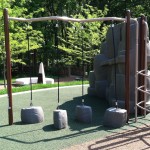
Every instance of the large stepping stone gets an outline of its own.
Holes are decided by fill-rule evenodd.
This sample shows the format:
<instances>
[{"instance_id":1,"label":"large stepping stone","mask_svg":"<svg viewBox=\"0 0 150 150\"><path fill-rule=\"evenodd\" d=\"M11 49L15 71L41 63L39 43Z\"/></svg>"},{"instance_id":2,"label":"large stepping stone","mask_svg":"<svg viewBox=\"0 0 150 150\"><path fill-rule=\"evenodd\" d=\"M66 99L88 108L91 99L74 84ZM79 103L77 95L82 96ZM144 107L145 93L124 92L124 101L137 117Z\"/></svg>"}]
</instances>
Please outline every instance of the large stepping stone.
<instances>
[{"instance_id":1,"label":"large stepping stone","mask_svg":"<svg viewBox=\"0 0 150 150\"><path fill-rule=\"evenodd\" d=\"M106 126L115 128L119 128L125 125L127 120L127 111L124 109L117 108L113 107L109 108L105 111L104 117L104 120L103 125Z\"/></svg>"},{"instance_id":2,"label":"large stepping stone","mask_svg":"<svg viewBox=\"0 0 150 150\"><path fill-rule=\"evenodd\" d=\"M26 108L22 108L21 111L21 121L24 123L30 124L39 123L44 121L44 113L42 107L38 106L33 106Z\"/></svg>"},{"instance_id":3,"label":"large stepping stone","mask_svg":"<svg viewBox=\"0 0 150 150\"><path fill-rule=\"evenodd\" d=\"M67 127L68 126L68 122L67 111L66 110L58 109L53 111L53 115L54 127L58 129L62 129Z\"/></svg>"},{"instance_id":4,"label":"large stepping stone","mask_svg":"<svg viewBox=\"0 0 150 150\"><path fill-rule=\"evenodd\" d=\"M76 120L80 122L87 123L91 123L92 121L92 108L90 106L82 105L77 105L75 111L75 120Z\"/></svg>"}]
</instances>

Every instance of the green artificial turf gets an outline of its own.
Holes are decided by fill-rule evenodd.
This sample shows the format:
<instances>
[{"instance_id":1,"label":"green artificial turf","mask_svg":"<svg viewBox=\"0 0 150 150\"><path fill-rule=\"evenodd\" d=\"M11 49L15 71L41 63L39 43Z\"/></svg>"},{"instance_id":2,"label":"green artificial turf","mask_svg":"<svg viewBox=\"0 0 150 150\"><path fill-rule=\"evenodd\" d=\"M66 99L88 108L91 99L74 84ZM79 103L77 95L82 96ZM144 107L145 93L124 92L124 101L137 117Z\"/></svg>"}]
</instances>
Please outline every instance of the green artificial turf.
<instances>
[{"instance_id":1,"label":"green artificial turf","mask_svg":"<svg viewBox=\"0 0 150 150\"><path fill-rule=\"evenodd\" d=\"M14 120L14 124L10 126L8 124L8 115L7 111L8 105L8 101L7 97L0 97L0 148L3 150L16 150L20 149L25 150L58 150L88 141L104 137L108 135L124 131L130 129L134 129L145 124L150 124L149 115L144 119L139 119L137 123L131 122L127 125L119 129L113 129L102 126L103 116L105 111L108 106L106 101L100 99L95 97L91 97L86 94L87 88L86 85L84 89L85 99L85 104L91 106L93 111L93 122L90 124L79 123L74 120L75 110L76 105L82 104L81 103L82 86L74 86L70 87L60 88L60 101L61 105L60 108L67 110L68 116L68 121L69 125L67 129L57 130L53 127L53 110L55 110L57 106L57 88L38 91L33 93L33 104L36 106L41 106L44 111L45 118L44 122L37 124L21 124L20 113L21 108L28 107L30 102L30 93L19 94L17 95L13 95L13 104Z\"/></svg>"}]
</instances>

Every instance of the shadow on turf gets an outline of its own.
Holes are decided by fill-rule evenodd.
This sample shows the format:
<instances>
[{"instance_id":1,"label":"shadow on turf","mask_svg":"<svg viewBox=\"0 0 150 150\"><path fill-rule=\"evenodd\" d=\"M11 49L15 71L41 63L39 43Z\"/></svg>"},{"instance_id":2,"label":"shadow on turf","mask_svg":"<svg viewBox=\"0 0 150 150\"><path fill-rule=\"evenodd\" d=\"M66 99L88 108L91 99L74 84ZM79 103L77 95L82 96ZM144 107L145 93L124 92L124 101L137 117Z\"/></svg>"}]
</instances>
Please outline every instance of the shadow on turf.
<instances>
[{"instance_id":1,"label":"shadow on turf","mask_svg":"<svg viewBox=\"0 0 150 150\"><path fill-rule=\"evenodd\" d=\"M52 123L51 125L47 125L43 127L43 129L45 132L56 131L57 130Z\"/></svg>"},{"instance_id":2,"label":"shadow on turf","mask_svg":"<svg viewBox=\"0 0 150 150\"><path fill-rule=\"evenodd\" d=\"M55 140L61 140L68 139L76 137L83 135L85 135L96 132L100 130L108 130L108 128L101 126L93 129L91 129L84 131L80 131L76 133L71 134L62 136L55 138L43 139L43 142L47 142Z\"/></svg>"},{"instance_id":3,"label":"shadow on turf","mask_svg":"<svg viewBox=\"0 0 150 150\"><path fill-rule=\"evenodd\" d=\"M6 125L0 125L0 127L5 127L10 126L8 124Z\"/></svg>"},{"instance_id":4,"label":"shadow on turf","mask_svg":"<svg viewBox=\"0 0 150 150\"><path fill-rule=\"evenodd\" d=\"M149 135L149 133L150 127L148 126L142 128L138 127L136 129L132 130L127 130L123 132L119 133L121 132L113 131L111 130L102 126L97 127L97 128L84 131L82 131L75 133L58 137L53 138L43 139L31 142L24 141L17 139L11 138L12 135L5 136L1 137L0 138L3 139L15 142L26 144L33 144L41 142L49 142L55 140L62 140L72 138L83 135L86 135L91 133L96 132L100 130L104 130L111 133L110 134L110 135L105 138L98 140L97 141L92 143L93 144L88 145L88 149L90 150L107 149L114 149L118 147L124 146L128 144L132 144L134 142L141 141L148 147L145 149L149 149L150 148L150 144L146 141L146 139ZM45 131L48 130L49 132L49 128L54 128L50 125L45 127ZM18 133L20 134L25 133L27 132L21 132L23 133ZM19 134L14 134L14 135L18 135Z\"/></svg>"},{"instance_id":5,"label":"shadow on turf","mask_svg":"<svg viewBox=\"0 0 150 150\"><path fill-rule=\"evenodd\" d=\"M56 131L57 130L54 126L53 124L51 125L47 125L42 128L45 132L52 131ZM21 122L20 120L19 122L15 122L14 125L29 125L29 124ZM9 126L8 124L7 126ZM35 124L36 124L36 123L35 122ZM6 126L6 125L5 124L5 126Z\"/></svg>"}]
</instances>

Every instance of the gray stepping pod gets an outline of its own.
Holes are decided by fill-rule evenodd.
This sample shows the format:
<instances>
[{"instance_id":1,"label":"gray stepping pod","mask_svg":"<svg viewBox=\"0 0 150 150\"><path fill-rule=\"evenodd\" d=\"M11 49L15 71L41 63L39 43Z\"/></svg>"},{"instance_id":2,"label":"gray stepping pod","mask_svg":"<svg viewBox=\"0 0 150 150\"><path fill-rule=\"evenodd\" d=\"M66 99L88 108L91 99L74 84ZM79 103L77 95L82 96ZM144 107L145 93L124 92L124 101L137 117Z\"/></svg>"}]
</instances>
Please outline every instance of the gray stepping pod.
<instances>
[{"instance_id":1,"label":"gray stepping pod","mask_svg":"<svg viewBox=\"0 0 150 150\"><path fill-rule=\"evenodd\" d=\"M105 111L104 117L104 120L103 125L106 126L115 128L119 128L125 125L127 120L127 111L124 109L117 108L113 107L109 108Z\"/></svg>"},{"instance_id":2,"label":"gray stepping pod","mask_svg":"<svg viewBox=\"0 0 150 150\"><path fill-rule=\"evenodd\" d=\"M26 108L22 108L21 111L21 121L24 123L30 124L39 123L44 121L44 113L42 107L38 106L33 106Z\"/></svg>"},{"instance_id":3,"label":"gray stepping pod","mask_svg":"<svg viewBox=\"0 0 150 150\"><path fill-rule=\"evenodd\" d=\"M77 105L75 111L75 120L80 122L87 123L91 123L92 121L92 108L90 106L82 105Z\"/></svg>"},{"instance_id":4,"label":"gray stepping pod","mask_svg":"<svg viewBox=\"0 0 150 150\"><path fill-rule=\"evenodd\" d=\"M67 127L68 126L68 122L67 111L66 110L58 109L53 111L53 115L54 127L58 129L62 129Z\"/></svg>"}]
</instances>

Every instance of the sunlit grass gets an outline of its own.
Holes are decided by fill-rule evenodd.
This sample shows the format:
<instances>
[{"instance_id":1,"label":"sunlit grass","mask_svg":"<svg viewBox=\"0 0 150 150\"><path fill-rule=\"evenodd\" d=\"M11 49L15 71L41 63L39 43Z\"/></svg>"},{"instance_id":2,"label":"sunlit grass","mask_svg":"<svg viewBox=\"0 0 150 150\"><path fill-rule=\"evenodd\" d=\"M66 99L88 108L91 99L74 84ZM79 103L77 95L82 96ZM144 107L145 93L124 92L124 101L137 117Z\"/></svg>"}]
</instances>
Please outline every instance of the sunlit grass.
<instances>
[{"instance_id":1,"label":"sunlit grass","mask_svg":"<svg viewBox=\"0 0 150 150\"><path fill-rule=\"evenodd\" d=\"M55 84L32 84L32 90L42 89L47 88L51 88L59 86L58 85L57 83L53 83ZM12 89L12 93L23 92L23 91L27 91L31 90L31 86L29 85L24 85L26 86L21 86L13 87ZM59 85L60 86L60 87L65 86L80 85L82 84L82 81L71 81L69 82L60 82ZM5 94L7 93L7 89L1 89L0 91L0 95ZM89 82L88 81L84 81L84 84L88 84Z\"/></svg>"}]
</instances>

